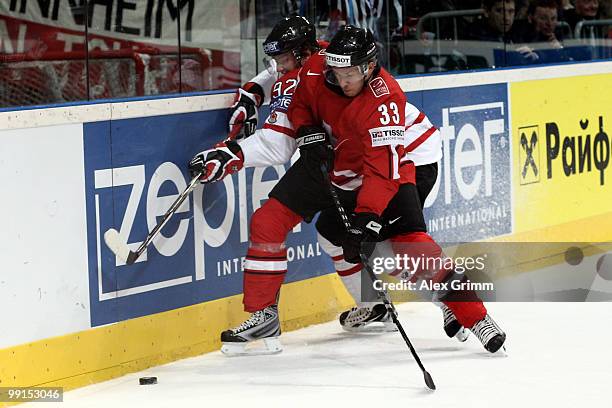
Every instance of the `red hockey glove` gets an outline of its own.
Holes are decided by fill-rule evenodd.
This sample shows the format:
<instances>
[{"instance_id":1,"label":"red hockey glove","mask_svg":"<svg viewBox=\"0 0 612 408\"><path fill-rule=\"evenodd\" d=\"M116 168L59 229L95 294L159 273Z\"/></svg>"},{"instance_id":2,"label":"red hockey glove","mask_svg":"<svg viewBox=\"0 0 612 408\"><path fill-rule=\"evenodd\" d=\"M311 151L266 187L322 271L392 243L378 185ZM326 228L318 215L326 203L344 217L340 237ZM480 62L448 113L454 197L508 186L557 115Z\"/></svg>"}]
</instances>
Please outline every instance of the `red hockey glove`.
<instances>
[{"instance_id":1,"label":"red hockey glove","mask_svg":"<svg viewBox=\"0 0 612 408\"><path fill-rule=\"evenodd\" d=\"M245 91L239 87L234 102L230 108L229 129L228 139L239 140L249 137L255 132L257 126L258 114L258 108L257 110L259 96Z\"/></svg>"},{"instance_id":2,"label":"red hockey glove","mask_svg":"<svg viewBox=\"0 0 612 408\"><path fill-rule=\"evenodd\" d=\"M378 241L382 225L380 217L373 213L354 213L352 219L351 229L346 233L344 241L342 245L344 258L347 262L356 264L361 262L360 252L367 258L371 256L374 250L377 241Z\"/></svg>"},{"instance_id":3,"label":"red hockey glove","mask_svg":"<svg viewBox=\"0 0 612 408\"><path fill-rule=\"evenodd\" d=\"M227 141L217 145L212 149L206 150L197 154L189 163L188 167L193 178L203 172L200 178L200 183L207 183L221 180L228 175L238 171L243 167L244 157L239 145L234 141Z\"/></svg>"}]
</instances>

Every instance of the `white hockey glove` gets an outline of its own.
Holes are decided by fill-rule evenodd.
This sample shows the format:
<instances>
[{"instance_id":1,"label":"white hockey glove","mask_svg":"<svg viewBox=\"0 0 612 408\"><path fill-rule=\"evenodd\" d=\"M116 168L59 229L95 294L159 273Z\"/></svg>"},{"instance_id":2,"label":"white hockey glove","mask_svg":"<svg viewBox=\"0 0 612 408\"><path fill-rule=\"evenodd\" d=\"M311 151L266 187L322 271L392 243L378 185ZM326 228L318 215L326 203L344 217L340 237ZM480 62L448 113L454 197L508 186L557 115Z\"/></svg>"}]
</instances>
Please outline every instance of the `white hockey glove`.
<instances>
[{"instance_id":1,"label":"white hockey glove","mask_svg":"<svg viewBox=\"0 0 612 408\"><path fill-rule=\"evenodd\" d=\"M230 108L229 129L228 139L235 140L240 140L251 136L255 131L257 127L258 115L258 96L239 88L233 104Z\"/></svg>"},{"instance_id":2,"label":"white hockey glove","mask_svg":"<svg viewBox=\"0 0 612 408\"><path fill-rule=\"evenodd\" d=\"M221 180L228 175L238 171L243 167L244 157L239 145L234 141L229 140L225 142L217 144L215 148L206 150L199 153L190 161L188 166L192 177L202 174L199 179L201 183L208 183Z\"/></svg>"}]
</instances>

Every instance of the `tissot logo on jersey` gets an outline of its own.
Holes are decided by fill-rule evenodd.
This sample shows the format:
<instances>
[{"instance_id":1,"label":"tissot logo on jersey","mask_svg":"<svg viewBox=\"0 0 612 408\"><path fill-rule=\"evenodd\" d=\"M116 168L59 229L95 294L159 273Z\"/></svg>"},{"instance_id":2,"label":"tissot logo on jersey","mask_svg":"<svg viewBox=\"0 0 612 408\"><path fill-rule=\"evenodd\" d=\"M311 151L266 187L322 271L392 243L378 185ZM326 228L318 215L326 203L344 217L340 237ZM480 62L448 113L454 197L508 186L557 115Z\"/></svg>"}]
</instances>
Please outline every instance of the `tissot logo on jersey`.
<instances>
[{"instance_id":1,"label":"tissot logo on jersey","mask_svg":"<svg viewBox=\"0 0 612 408\"><path fill-rule=\"evenodd\" d=\"M407 141L405 135L405 130L403 126L389 126L387 127L374 128L369 130L371 137L372 143L372 147L386 146L395 145L406 145Z\"/></svg>"}]
</instances>

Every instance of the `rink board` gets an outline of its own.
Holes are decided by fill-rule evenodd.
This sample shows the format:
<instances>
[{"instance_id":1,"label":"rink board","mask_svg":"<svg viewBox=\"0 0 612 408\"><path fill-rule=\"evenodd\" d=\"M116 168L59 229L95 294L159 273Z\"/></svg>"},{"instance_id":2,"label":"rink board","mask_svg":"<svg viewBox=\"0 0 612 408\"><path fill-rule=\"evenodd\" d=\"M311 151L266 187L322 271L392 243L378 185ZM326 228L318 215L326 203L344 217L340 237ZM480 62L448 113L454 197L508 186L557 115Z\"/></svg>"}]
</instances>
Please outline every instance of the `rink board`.
<instances>
[{"instance_id":1,"label":"rink board","mask_svg":"<svg viewBox=\"0 0 612 408\"><path fill-rule=\"evenodd\" d=\"M544 228L579 219L609 213L612 207L612 155L610 139L612 135L612 99L610 75L595 75L581 78L561 78L510 84L513 125L514 209L517 214L515 232L520 232ZM593 237L581 235L579 239L594 241Z\"/></svg>"},{"instance_id":2,"label":"rink board","mask_svg":"<svg viewBox=\"0 0 612 408\"><path fill-rule=\"evenodd\" d=\"M251 215L267 198L268 193L285 171L284 166L247 170L217 183L197 187L186 202L171 219L141 258L133 265L126 265L114 256L103 242L102 235L110 228L116 228L134 250L190 181L186 165L194 154L212 146L223 134L226 111L218 110L148 117L145 123L138 118L84 124L85 184L87 215L89 273L92 327L174 309L239 294L242 290L241 266L248 246L248 221ZM290 266L285 282L292 282L323 275L332 271L331 261L320 252L314 229L304 223L290 233L287 243Z\"/></svg>"},{"instance_id":3,"label":"rink board","mask_svg":"<svg viewBox=\"0 0 612 408\"><path fill-rule=\"evenodd\" d=\"M196 151L209 147L222 136L230 95L219 94L0 112L0 147L5 156L0 164L2 183L19 199L3 200L2 212L16 215L8 220L0 252L4 261L0 299L1 309L19 311L6 316L0 347L0 379L3 385L57 384L72 388L218 348L218 332L243 319L241 262L248 240L248 219L287 167L248 170L204 189L198 188L153 244L142 261L127 267L112 255L101 239L106 228L120 229L135 247L189 180L184 166ZM611 200L607 169L596 169L594 159L605 153L603 136L599 136L601 152L591 152L591 170L565 176L562 155L565 136L591 135L591 146L598 134L600 116L604 133L609 129L612 105L603 91L612 87L611 62L579 65L400 79L410 101L424 111L442 132L444 156L440 164L440 177L424 209L431 233L438 241L517 240L590 240L592 236L576 236L577 225L605 226ZM289 235L290 259L289 272L281 294L281 312L286 330L334 318L351 301L318 246L312 225L303 223ZM560 135L560 157L552 162L553 178L539 171L540 181L521 176L527 159L522 135L526 130L538 129L537 137L546 139L545 126L556 121ZM527 134L533 160L545 169L546 151ZM579 121L589 119L588 127L582 131ZM600 228L598 238L610 236Z\"/></svg>"},{"instance_id":4,"label":"rink board","mask_svg":"<svg viewBox=\"0 0 612 408\"><path fill-rule=\"evenodd\" d=\"M506 83L420 91L407 93L408 100L427 114L432 123L441 130L443 157L439 163L439 177L432 191L426 200L424 213L429 231L436 240L443 242L474 241L511 233L512 227L509 114L507 87Z\"/></svg>"}]
</instances>

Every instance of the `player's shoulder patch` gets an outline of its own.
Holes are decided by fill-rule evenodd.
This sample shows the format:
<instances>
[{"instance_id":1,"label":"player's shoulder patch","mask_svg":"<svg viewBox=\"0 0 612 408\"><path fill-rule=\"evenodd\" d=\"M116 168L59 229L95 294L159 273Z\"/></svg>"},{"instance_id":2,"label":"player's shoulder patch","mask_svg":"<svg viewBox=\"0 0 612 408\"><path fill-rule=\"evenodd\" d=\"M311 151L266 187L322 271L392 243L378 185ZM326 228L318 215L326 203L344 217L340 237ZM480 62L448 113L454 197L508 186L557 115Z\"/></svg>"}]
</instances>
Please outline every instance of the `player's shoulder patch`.
<instances>
[{"instance_id":1,"label":"player's shoulder patch","mask_svg":"<svg viewBox=\"0 0 612 408\"><path fill-rule=\"evenodd\" d=\"M386 146L405 145L407 144L406 134L405 130L403 126L386 126L382 127L368 129L371 137L371 143L372 147Z\"/></svg>"},{"instance_id":2,"label":"player's shoulder patch","mask_svg":"<svg viewBox=\"0 0 612 408\"><path fill-rule=\"evenodd\" d=\"M379 98L380 97L390 94L389 88L387 84L383 78L379 76L375 78L369 82L369 86L373 93L375 97Z\"/></svg>"}]
</instances>

